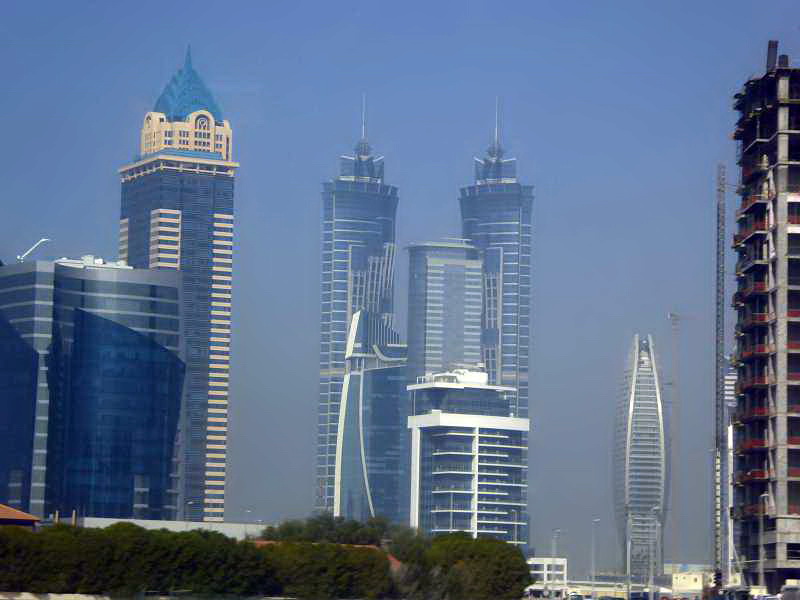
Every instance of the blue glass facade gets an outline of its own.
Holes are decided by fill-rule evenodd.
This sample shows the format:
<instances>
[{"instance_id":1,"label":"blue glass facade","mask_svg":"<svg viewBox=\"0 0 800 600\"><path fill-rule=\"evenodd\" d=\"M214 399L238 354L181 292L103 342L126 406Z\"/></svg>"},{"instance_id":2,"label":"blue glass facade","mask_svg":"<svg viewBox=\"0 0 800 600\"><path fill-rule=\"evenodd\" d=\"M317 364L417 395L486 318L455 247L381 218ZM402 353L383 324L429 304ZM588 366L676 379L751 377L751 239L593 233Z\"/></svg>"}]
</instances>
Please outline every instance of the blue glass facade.
<instances>
[{"instance_id":1,"label":"blue glass facade","mask_svg":"<svg viewBox=\"0 0 800 600\"><path fill-rule=\"evenodd\" d=\"M17 432L2 441L8 449L0 457L0 502L10 499L15 506L44 516L57 510L89 516L171 518L175 513L174 446L183 381L184 365L180 357L180 277L178 273L136 270L87 259L79 261L36 262L0 267L0 352L13 351L18 369L0 369L0 389L16 385L14 394L2 395L3 409L11 405L19 419Z\"/></svg>"},{"instance_id":2,"label":"blue glass facade","mask_svg":"<svg viewBox=\"0 0 800 600\"><path fill-rule=\"evenodd\" d=\"M529 391L529 370L531 335L531 260L533 187L519 183L516 174L516 159L506 159L499 143L494 142L484 159L475 159L475 184L461 188L460 199L463 237L482 250L485 264L484 274L483 360L492 383L514 387L517 391L511 402L512 412L521 417L528 417Z\"/></svg>"},{"instance_id":3,"label":"blue glass facade","mask_svg":"<svg viewBox=\"0 0 800 600\"><path fill-rule=\"evenodd\" d=\"M344 380L340 406L340 419L337 432L336 469L333 514L352 519L365 520L371 517L383 517L395 523L408 523L409 467L409 435L405 425L409 410L406 386L405 346L399 344L379 345L371 343L375 330L374 316L365 311L358 311L352 319L346 352L347 370Z\"/></svg>"},{"instance_id":4,"label":"blue glass facade","mask_svg":"<svg viewBox=\"0 0 800 600\"><path fill-rule=\"evenodd\" d=\"M343 421L342 447L339 462L341 469L339 497L334 511L334 515L357 520L365 520L371 517L383 517L395 523L406 523L408 518L408 434L405 424L406 416L406 372L404 366L369 369L348 375L346 379L346 406L343 402Z\"/></svg>"},{"instance_id":5,"label":"blue glass facade","mask_svg":"<svg viewBox=\"0 0 800 600\"><path fill-rule=\"evenodd\" d=\"M144 334L84 310L75 309L73 324L73 341L70 359L70 391L64 409L64 490L61 510L77 509L78 513L99 517L128 516L145 519L168 519L173 517L175 504L172 467L172 461L178 422L185 364L174 353Z\"/></svg>"},{"instance_id":6,"label":"blue glass facade","mask_svg":"<svg viewBox=\"0 0 800 600\"><path fill-rule=\"evenodd\" d=\"M39 355L20 334L2 313L0 313L0 414L4 415L0 420L0 503L22 510L27 510L30 504L30 498L35 418L37 378ZM6 294L0 294L1 304Z\"/></svg>"},{"instance_id":7,"label":"blue glass facade","mask_svg":"<svg viewBox=\"0 0 800 600\"><path fill-rule=\"evenodd\" d=\"M464 367L476 368L481 362L481 340L483 276L483 263L476 248L459 241L443 241L409 246L408 356L409 381L415 382L418 376Z\"/></svg>"},{"instance_id":8,"label":"blue glass facade","mask_svg":"<svg viewBox=\"0 0 800 600\"><path fill-rule=\"evenodd\" d=\"M373 340L377 343L397 343L398 337L392 328L395 237L395 220L398 201L397 188L384 184L384 158L373 156L367 141L363 140L356 147L354 155L341 157L339 177L323 185L322 202L321 280L321 321L319 399L315 505L317 509L333 512L336 474L336 450L345 367L347 332L353 315L361 309L371 312Z\"/></svg>"}]
</instances>

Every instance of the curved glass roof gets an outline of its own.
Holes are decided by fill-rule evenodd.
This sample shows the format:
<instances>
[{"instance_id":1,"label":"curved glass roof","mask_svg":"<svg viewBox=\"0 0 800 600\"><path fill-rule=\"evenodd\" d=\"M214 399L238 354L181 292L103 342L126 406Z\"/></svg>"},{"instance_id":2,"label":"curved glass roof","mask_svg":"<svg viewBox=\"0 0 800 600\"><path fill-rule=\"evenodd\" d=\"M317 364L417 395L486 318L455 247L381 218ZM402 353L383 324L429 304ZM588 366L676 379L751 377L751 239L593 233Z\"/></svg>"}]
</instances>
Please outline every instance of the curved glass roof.
<instances>
[{"instance_id":1,"label":"curved glass roof","mask_svg":"<svg viewBox=\"0 0 800 600\"><path fill-rule=\"evenodd\" d=\"M164 113L170 121L185 120L188 115L195 111L203 109L208 110L214 117L215 121L219 122L223 120L222 111L203 81L192 65L190 48L188 47L183 67L175 74L167 85L155 104L154 111Z\"/></svg>"}]
</instances>

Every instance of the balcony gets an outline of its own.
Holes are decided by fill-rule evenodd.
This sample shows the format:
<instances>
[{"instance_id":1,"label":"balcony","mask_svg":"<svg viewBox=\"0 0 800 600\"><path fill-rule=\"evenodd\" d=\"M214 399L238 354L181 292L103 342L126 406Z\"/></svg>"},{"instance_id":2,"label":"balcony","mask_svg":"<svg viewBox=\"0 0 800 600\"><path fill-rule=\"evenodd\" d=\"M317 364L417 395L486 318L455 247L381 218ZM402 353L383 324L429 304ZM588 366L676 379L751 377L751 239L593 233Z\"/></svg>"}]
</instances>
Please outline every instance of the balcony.
<instances>
[{"instance_id":1,"label":"balcony","mask_svg":"<svg viewBox=\"0 0 800 600\"><path fill-rule=\"evenodd\" d=\"M787 351L800 351L800 342L796 341L787 341Z\"/></svg>"},{"instance_id":2,"label":"balcony","mask_svg":"<svg viewBox=\"0 0 800 600\"><path fill-rule=\"evenodd\" d=\"M768 259L761 257L752 257L748 256L746 257L742 257L736 264L735 269L737 274L746 273L752 266L759 264L766 264Z\"/></svg>"},{"instance_id":3,"label":"balcony","mask_svg":"<svg viewBox=\"0 0 800 600\"><path fill-rule=\"evenodd\" d=\"M743 198L740 208L736 213L737 219L738 219L744 216L750 208L758 203L766 203L767 200L765 196L759 195L750 195Z\"/></svg>"},{"instance_id":4,"label":"balcony","mask_svg":"<svg viewBox=\"0 0 800 600\"><path fill-rule=\"evenodd\" d=\"M745 422L761 418L765 418L770 416L770 409L767 407L753 407L748 410L740 411L736 413L736 419L740 422Z\"/></svg>"},{"instance_id":5,"label":"balcony","mask_svg":"<svg viewBox=\"0 0 800 600\"><path fill-rule=\"evenodd\" d=\"M739 245L748 239L753 235L757 233L761 233L766 234L767 230L767 222L763 220L761 221L756 221L742 228L739 233L734 235L734 247Z\"/></svg>"},{"instance_id":6,"label":"balcony","mask_svg":"<svg viewBox=\"0 0 800 600\"><path fill-rule=\"evenodd\" d=\"M787 382L788 382L794 385L800 384L800 372L790 372L788 373L787 374Z\"/></svg>"},{"instance_id":7,"label":"balcony","mask_svg":"<svg viewBox=\"0 0 800 600\"><path fill-rule=\"evenodd\" d=\"M744 328L767 324L771 319L770 313L748 313L739 321L739 325Z\"/></svg>"},{"instance_id":8,"label":"balcony","mask_svg":"<svg viewBox=\"0 0 800 600\"><path fill-rule=\"evenodd\" d=\"M754 387L759 387L769 385L774 382L764 374L759 376L755 376L748 378L743 378L737 381L736 388L737 393L740 393Z\"/></svg>"},{"instance_id":9,"label":"balcony","mask_svg":"<svg viewBox=\"0 0 800 600\"><path fill-rule=\"evenodd\" d=\"M796 446L800 446L800 436L793 436L789 435L791 436L787 436L787 445Z\"/></svg>"},{"instance_id":10,"label":"balcony","mask_svg":"<svg viewBox=\"0 0 800 600\"><path fill-rule=\"evenodd\" d=\"M787 476L790 478L800 478L800 467L788 467L787 470Z\"/></svg>"},{"instance_id":11,"label":"balcony","mask_svg":"<svg viewBox=\"0 0 800 600\"><path fill-rule=\"evenodd\" d=\"M738 508L737 513L740 518L746 517L761 516L766 513L762 504L748 504L750 505L745 505Z\"/></svg>"},{"instance_id":12,"label":"balcony","mask_svg":"<svg viewBox=\"0 0 800 600\"><path fill-rule=\"evenodd\" d=\"M787 223L790 225L800 225L800 215L788 215L787 218Z\"/></svg>"},{"instance_id":13,"label":"balcony","mask_svg":"<svg viewBox=\"0 0 800 600\"><path fill-rule=\"evenodd\" d=\"M788 309L787 312L787 318L796 318L800 319L800 309Z\"/></svg>"},{"instance_id":14,"label":"balcony","mask_svg":"<svg viewBox=\"0 0 800 600\"><path fill-rule=\"evenodd\" d=\"M800 415L800 404L788 404L787 409L787 413L790 414Z\"/></svg>"},{"instance_id":15,"label":"balcony","mask_svg":"<svg viewBox=\"0 0 800 600\"><path fill-rule=\"evenodd\" d=\"M740 348L737 358L740 361L744 361L759 356L769 355L775 352L775 346L771 344L753 344L755 345Z\"/></svg>"},{"instance_id":16,"label":"balcony","mask_svg":"<svg viewBox=\"0 0 800 600\"><path fill-rule=\"evenodd\" d=\"M734 303L741 303L748 297L753 294L767 293L767 283L763 281L751 281L748 286L740 289L734 294Z\"/></svg>"},{"instance_id":17,"label":"balcony","mask_svg":"<svg viewBox=\"0 0 800 600\"><path fill-rule=\"evenodd\" d=\"M763 438L748 438L740 443L737 449L740 452L749 452L755 450L759 450L766 449L767 445L767 440Z\"/></svg>"},{"instance_id":18,"label":"balcony","mask_svg":"<svg viewBox=\"0 0 800 600\"><path fill-rule=\"evenodd\" d=\"M753 481L766 481L768 478L768 472L763 469L754 469L747 471L738 473L736 479L737 483L745 483Z\"/></svg>"}]
</instances>

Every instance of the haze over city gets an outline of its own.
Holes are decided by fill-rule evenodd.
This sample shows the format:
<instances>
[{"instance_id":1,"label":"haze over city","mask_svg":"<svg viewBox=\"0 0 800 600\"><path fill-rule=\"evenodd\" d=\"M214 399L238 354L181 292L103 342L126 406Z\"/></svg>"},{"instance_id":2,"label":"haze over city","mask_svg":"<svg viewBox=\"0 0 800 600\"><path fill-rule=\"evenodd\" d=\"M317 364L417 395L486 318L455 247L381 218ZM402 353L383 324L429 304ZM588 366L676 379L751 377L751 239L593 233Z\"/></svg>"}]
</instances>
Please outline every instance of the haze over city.
<instances>
[{"instance_id":1,"label":"haze over city","mask_svg":"<svg viewBox=\"0 0 800 600\"><path fill-rule=\"evenodd\" d=\"M460 234L458 189L472 182L473 156L482 156L493 139L496 97L501 98L501 143L517 160L520 181L534 186L529 501L532 546L547 549L554 527L562 530L559 544L579 573L589 570L587 541L593 518L600 518L599 568L618 566L611 487L613 418L632 335L652 333L664 381L672 382L668 311L681 315L677 487L678 528L668 526L666 558L682 562L709 562L713 380L715 167L721 161L735 174L732 96L743 80L762 69L767 39L781 39L781 52L800 57L800 23L795 2L751 3L648 3L624 1L612 5L515 2L293 3L191 4L61 4L35 5L9 4L0 25L0 72L7 85L0 102L5 142L0 149L5 176L0 257L7 264L41 237L53 238L36 256L49 259L87 254L116 258L120 167L138 153L141 122L191 46L194 62L234 128L237 160L235 278L226 520L271 520L307 516L313 509L319 321L320 185L337 174L339 155L350 153L361 134L361 101L367 94L367 138L377 154L385 157L386 181L399 187L397 304L401 324L405 317L408 244ZM731 190L727 205L732 216L736 200Z\"/></svg>"}]
</instances>

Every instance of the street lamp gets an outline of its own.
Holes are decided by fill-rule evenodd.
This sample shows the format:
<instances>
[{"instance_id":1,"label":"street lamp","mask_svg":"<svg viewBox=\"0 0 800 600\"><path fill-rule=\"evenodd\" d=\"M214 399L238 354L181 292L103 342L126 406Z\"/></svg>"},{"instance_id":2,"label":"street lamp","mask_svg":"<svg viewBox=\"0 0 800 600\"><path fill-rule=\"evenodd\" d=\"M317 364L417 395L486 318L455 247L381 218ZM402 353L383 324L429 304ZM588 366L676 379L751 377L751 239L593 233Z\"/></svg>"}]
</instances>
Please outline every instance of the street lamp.
<instances>
[{"instance_id":1,"label":"street lamp","mask_svg":"<svg viewBox=\"0 0 800 600\"><path fill-rule=\"evenodd\" d=\"M764 567L765 553L766 555L764 544L765 516L768 505L768 500L769 496L766 491L759 496L759 507L761 514L759 520L759 577L760 585L766 587L766 583Z\"/></svg>"},{"instance_id":2,"label":"street lamp","mask_svg":"<svg viewBox=\"0 0 800 600\"><path fill-rule=\"evenodd\" d=\"M184 517L184 530L188 532L188 527L189 520L186 513L187 513L187 507L191 506L195 504L195 500L189 500L184 502L183 519Z\"/></svg>"},{"instance_id":3,"label":"street lamp","mask_svg":"<svg viewBox=\"0 0 800 600\"><path fill-rule=\"evenodd\" d=\"M591 592L592 600L596 600L595 589L596 570L595 557L596 529L600 522L599 518L592 519L591 540Z\"/></svg>"}]
</instances>

